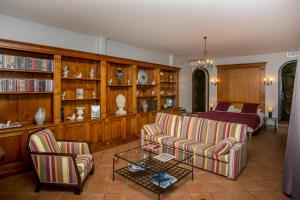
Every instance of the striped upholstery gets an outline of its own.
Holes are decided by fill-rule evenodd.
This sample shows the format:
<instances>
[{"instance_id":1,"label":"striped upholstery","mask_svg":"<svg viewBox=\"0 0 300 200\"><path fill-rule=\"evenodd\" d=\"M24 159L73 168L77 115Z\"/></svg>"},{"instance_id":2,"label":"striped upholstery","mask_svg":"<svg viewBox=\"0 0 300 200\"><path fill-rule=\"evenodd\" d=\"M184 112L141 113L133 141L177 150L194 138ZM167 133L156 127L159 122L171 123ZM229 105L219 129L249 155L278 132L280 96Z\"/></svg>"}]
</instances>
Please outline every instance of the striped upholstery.
<instances>
[{"instance_id":1,"label":"striped upholstery","mask_svg":"<svg viewBox=\"0 0 300 200\"><path fill-rule=\"evenodd\" d=\"M33 135L32 134L29 145L31 151L36 152L46 152L59 153L60 151L60 149L50 129L44 129Z\"/></svg>"},{"instance_id":2,"label":"striped upholstery","mask_svg":"<svg viewBox=\"0 0 300 200\"><path fill-rule=\"evenodd\" d=\"M31 156L34 166L36 172L39 178L39 183L52 183L63 184L76 185L81 184L85 177L90 173L93 168L94 164L93 158L86 143L74 142L57 142L54 137L50 129L45 129L31 135L28 145L31 152ZM78 180L77 173L79 173L80 177ZM42 153L50 153L49 155Z\"/></svg>"},{"instance_id":3,"label":"striped upholstery","mask_svg":"<svg viewBox=\"0 0 300 200\"><path fill-rule=\"evenodd\" d=\"M162 144L166 145L168 144L167 142L168 140L173 138L172 136L164 134L158 134L156 135L145 135L146 141L150 141L154 143Z\"/></svg>"},{"instance_id":4,"label":"striped upholstery","mask_svg":"<svg viewBox=\"0 0 300 200\"><path fill-rule=\"evenodd\" d=\"M90 153L88 145L86 143L74 142L57 142L58 145L60 149L61 154L62 153L67 153L84 154L88 154Z\"/></svg>"},{"instance_id":5,"label":"striped upholstery","mask_svg":"<svg viewBox=\"0 0 300 200\"><path fill-rule=\"evenodd\" d=\"M184 116L183 119L182 132L184 132L180 135L185 135L187 139L191 139L201 143L209 143L216 144L223 140L224 139L229 137L233 137L236 138L237 142L243 142L246 140L247 136L245 132L246 126L246 125L239 124L226 122L217 121L200 118L194 117Z\"/></svg>"},{"instance_id":6,"label":"striped upholstery","mask_svg":"<svg viewBox=\"0 0 300 200\"><path fill-rule=\"evenodd\" d=\"M232 137L228 137L230 138L226 138L220 142L216 145L215 146L215 154L217 155L221 155L228 154L233 145L236 143L236 139Z\"/></svg>"},{"instance_id":7,"label":"striped upholstery","mask_svg":"<svg viewBox=\"0 0 300 200\"><path fill-rule=\"evenodd\" d=\"M89 169L93 163L93 159L91 154L80 154L82 155L77 155L76 160L75 158L76 162L76 166L77 165L80 176L84 177L89 173Z\"/></svg>"},{"instance_id":8,"label":"striped upholstery","mask_svg":"<svg viewBox=\"0 0 300 200\"><path fill-rule=\"evenodd\" d=\"M228 177L232 179L236 179L241 170L246 166L247 158L247 149L246 144L238 143L237 143L231 148L230 153L230 157L229 166L230 171L229 172Z\"/></svg>"},{"instance_id":9,"label":"striped upholstery","mask_svg":"<svg viewBox=\"0 0 300 200\"><path fill-rule=\"evenodd\" d=\"M163 131L159 124L154 123L152 124L144 125L143 127L147 134L149 135L153 135L162 134L163 132Z\"/></svg>"},{"instance_id":10,"label":"striped upholstery","mask_svg":"<svg viewBox=\"0 0 300 200\"><path fill-rule=\"evenodd\" d=\"M185 116L183 118L165 113L157 113L156 122L163 130L164 134L149 135L147 134L141 137L145 140L161 144L178 149L188 151L194 153L193 165L202 169L226 176L234 180L246 165L247 153L246 145L247 137L246 132L247 126L245 125L233 123L217 121L195 117ZM174 155L177 156L186 156L183 152L182 155Z\"/></svg>"},{"instance_id":11,"label":"striped upholstery","mask_svg":"<svg viewBox=\"0 0 300 200\"><path fill-rule=\"evenodd\" d=\"M170 135L176 137L180 137L181 131L182 122L182 118L181 116L173 115L165 113L157 113L155 123L159 124L159 125L162 129L164 134Z\"/></svg>"},{"instance_id":12,"label":"striped upholstery","mask_svg":"<svg viewBox=\"0 0 300 200\"><path fill-rule=\"evenodd\" d=\"M45 183L50 183L71 184L78 184L78 180L77 182L75 167L73 162L72 157L66 156L62 156L42 155L32 154L31 157L33 161L35 169L38 175L40 182Z\"/></svg>"}]
</instances>

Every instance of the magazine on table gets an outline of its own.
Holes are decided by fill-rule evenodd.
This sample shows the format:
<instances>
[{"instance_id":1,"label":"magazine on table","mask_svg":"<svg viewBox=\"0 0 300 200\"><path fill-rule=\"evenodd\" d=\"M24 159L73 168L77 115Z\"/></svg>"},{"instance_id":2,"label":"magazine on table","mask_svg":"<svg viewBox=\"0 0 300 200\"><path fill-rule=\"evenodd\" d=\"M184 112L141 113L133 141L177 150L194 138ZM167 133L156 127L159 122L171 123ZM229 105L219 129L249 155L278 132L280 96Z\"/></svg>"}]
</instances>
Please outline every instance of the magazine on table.
<instances>
[{"instance_id":1,"label":"magazine on table","mask_svg":"<svg viewBox=\"0 0 300 200\"><path fill-rule=\"evenodd\" d=\"M176 182L177 180L178 179L173 176L167 173L163 172L162 173L156 174L151 177L151 179L152 183L164 189L170 186Z\"/></svg>"},{"instance_id":2,"label":"magazine on table","mask_svg":"<svg viewBox=\"0 0 300 200\"><path fill-rule=\"evenodd\" d=\"M163 154L160 154L154 157L156 159L163 162L166 162L175 158L175 156L165 153L161 153Z\"/></svg>"},{"instance_id":3,"label":"magazine on table","mask_svg":"<svg viewBox=\"0 0 300 200\"><path fill-rule=\"evenodd\" d=\"M147 164L143 162L140 162L136 164L128 164L128 170L132 172L135 172L144 171L148 168L149 168L148 164Z\"/></svg>"}]
</instances>

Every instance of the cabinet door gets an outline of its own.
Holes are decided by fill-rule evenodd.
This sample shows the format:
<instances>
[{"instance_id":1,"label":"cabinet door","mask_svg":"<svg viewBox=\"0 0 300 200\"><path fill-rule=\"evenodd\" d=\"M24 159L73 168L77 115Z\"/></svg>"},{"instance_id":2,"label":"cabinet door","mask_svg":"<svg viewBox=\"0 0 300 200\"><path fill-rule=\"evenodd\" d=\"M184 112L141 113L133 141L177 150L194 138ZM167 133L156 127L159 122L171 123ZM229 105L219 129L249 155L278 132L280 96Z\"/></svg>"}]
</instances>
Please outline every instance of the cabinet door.
<instances>
[{"instance_id":1,"label":"cabinet door","mask_svg":"<svg viewBox=\"0 0 300 200\"><path fill-rule=\"evenodd\" d=\"M65 127L64 131L65 135L65 140L73 141L77 141L90 142L89 134L86 133L89 133L89 127L88 123L75 123L73 124L69 123L71 124L66 124Z\"/></svg>"},{"instance_id":2,"label":"cabinet door","mask_svg":"<svg viewBox=\"0 0 300 200\"><path fill-rule=\"evenodd\" d=\"M101 123L100 121L99 121L95 122L90 123L90 139L92 144L98 143L102 143L103 142L102 139Z\"/></svg>"}]
</instances>

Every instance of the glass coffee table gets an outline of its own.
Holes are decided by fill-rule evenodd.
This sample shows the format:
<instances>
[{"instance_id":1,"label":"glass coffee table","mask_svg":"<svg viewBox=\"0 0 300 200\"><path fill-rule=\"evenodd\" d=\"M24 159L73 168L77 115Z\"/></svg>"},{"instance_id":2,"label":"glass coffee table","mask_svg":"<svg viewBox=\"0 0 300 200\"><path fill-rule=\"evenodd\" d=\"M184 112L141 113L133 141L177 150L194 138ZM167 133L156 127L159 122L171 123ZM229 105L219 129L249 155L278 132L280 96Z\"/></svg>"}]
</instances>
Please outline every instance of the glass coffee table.
<instances>
[{"instance_id":1,"label":"glass coffee table","mask_svg":"<svg viewBox=\"0 0 300 200\"><path fill-rule=\"evenodd\" d=\"M182 179L190 174L192 175L192 179L193 181L194 169L192 164L193 160L193 154L186 151L181 150L174 148L152 143L149 143L145 145L133 148L115 154L113 158L113 182L115 178L115 173L119 174L126 178L147 189L157 194L159 200L161 193L166 191ZM120 159L125 161L129 164L127 165L118 169L117 170L115 164ZM172 159L167 161L161 159ZM160 160L156 156L160 155Z\"/></svg>"}]
</instances>

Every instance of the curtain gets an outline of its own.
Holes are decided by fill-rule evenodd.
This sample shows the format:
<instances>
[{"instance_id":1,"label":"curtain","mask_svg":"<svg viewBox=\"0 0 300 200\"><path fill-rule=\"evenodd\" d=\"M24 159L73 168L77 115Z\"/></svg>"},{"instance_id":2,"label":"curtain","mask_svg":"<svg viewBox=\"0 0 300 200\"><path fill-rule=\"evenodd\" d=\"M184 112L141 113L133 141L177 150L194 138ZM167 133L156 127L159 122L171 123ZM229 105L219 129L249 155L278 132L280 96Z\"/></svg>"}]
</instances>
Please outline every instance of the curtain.
<instances>
[{"instance_id":1,"label":"curtain","mask_svg":"<svg viewBox=\"0 0 300 200\"><path fill-rule=\"evenodd\" d=\"M291 195L294 200L300 200L300 48L299 50L299 54L294 85L292 105L288 133L287 145L286 148L284 165L283 184L283 192L289 195Z\"/></svg>"}]
</instances>

